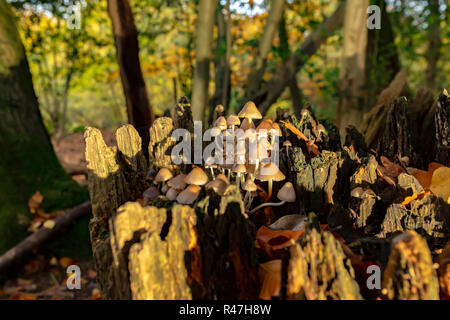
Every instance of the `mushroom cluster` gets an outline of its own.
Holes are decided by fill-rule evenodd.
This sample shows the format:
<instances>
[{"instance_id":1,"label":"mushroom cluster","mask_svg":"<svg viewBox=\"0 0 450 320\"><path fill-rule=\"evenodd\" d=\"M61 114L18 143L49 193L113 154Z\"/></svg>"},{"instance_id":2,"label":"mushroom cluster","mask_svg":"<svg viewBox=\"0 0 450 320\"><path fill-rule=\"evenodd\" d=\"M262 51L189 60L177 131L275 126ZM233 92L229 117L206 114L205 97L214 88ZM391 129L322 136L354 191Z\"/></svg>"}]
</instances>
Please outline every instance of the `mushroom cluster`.
<instances>
[{"instance_id":1,"label":"mushroom cluster","mask_svg":"<svg viewBox=\"0 0 450 320\"><path fill-rule=\"evenodd\" d=\"M286 180L285 176L272 160L275 152L279 151L278 140L282 133L279 125L268 118L264 119L254 103L250 100L237 115L232 114L227 117L218 116L211 127L212 134L215 138L215 154L206 159L203 168L196 166L186 175L182 173L174 177L172 172L166 168L162 168L156 173L148 174L153 180L154 185L144 192L144 198L147 202L158 197L183 204L192 204L198 197L204 185L207 191L211 189L219 195L223 195L233 179L237 187L241 189L244 203L247 211L252 213L266 206L280 206L287 202L294 202L296 197L292 183L288 182L278 191L277 198L282 202L276 203L269 202L272 196L273 182ZM261 205L251 210L252 201L258 196L258 189L265 195ZM287 140L283 145L287 152L291 144ZM267 192L260 186L267 181ZM206 172L212 176L210 180ZM256 125L255 120L261 120ZM258 187L256 181L261 181Z\"/></svg>"}]
</instances>

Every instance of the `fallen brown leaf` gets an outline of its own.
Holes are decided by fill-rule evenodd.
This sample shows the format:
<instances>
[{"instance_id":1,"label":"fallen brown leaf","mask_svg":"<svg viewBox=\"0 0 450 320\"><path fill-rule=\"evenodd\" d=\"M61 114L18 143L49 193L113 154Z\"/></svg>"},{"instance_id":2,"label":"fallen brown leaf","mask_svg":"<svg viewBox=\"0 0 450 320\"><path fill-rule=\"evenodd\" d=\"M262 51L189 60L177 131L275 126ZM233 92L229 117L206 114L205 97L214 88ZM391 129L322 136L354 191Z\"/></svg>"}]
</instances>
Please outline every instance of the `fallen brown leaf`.
<instances>
[{"instance_id":1,"label":"fallen brown leaf","mask_svg":"<svg viewBox=\"0 0 450 320\"><path fill-rule=\"evenodd\" d=\"M265 300L269 300L273 297L277 297L280 293L281 283L281 259L273 260L259 265L258 274L260 281L262 284L259 296L259 298Z\"/></svg>"}]
</instances>

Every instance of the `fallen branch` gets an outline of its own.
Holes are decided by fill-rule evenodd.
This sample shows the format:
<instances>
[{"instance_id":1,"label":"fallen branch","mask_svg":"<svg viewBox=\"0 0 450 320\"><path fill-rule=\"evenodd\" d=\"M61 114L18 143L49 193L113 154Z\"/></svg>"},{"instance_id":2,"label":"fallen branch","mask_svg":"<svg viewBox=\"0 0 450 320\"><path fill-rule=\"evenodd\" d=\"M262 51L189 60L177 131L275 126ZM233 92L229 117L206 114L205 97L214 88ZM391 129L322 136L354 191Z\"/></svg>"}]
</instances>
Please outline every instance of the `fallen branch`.
<instances>
[{"instance_id":1,"label":"fallen branch","mask_svg":"<svg viewBox=\"0 0 450 320\"><path fill-rule=\"evenodd\" d=\"M91 213L91 202L85 202L70 210L63 215L55 219L55 226L51 229L44 227L42 227L34 233L29 236L1 256L0 257L0 273L4 272L15 263L23 258L35 248L41 245L70 224L82 217Z\"/></svg>"}]
</instances>

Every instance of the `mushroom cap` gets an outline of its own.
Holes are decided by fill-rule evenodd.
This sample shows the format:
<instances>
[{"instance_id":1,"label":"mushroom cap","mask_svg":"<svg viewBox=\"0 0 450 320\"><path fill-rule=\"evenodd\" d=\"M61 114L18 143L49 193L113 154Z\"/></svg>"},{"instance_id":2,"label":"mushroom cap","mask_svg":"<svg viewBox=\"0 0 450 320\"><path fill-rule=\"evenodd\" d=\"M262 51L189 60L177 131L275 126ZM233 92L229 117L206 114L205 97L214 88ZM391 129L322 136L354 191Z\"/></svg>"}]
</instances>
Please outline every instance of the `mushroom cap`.
<instances>
[{"instance_id":1,"label":"mushroom cap","mask_svg":"<svg viewBox=\"0 0 450 320\"><path fill-rule=\"evenodd\" d=\"M262 119L262 116L255 104L251 101L248 101L244 106L242 110L239 112L238 117L242 118L257 119Z\"/></svg>"},{"instance_id":2,"label":"mushroom cap","mask_svg":"<svg viewBox=\"0 0 450 320\"><path fill-rule=\"evenodd\" d=\"M325 127L321 124L318 124L317 127L317 131L322 132L326 132L326 131Z\"/></svg>"},{"instance_id":3,"label":"mushroom cap","mask_svg":"<svg viewBox=\"0 0 450 320\"><path fill-rule=\"evenodd\" d=\"M158 183L167 181L168 180L174 177L173 176L172 172L169 169L165 168L161 168L158 172L154 180L154 182Z\"/></svg>"},{"instance_id":4,"label":"mushroom cap","mask_svg":"<svg viewBox=\"0 0 450 320\"><path fill-rule=\"evenodd\" d=\"M228 185L224 180L217 178L216 179L208 183L205 187L207 189L213 189L216 193L221 194L223 194Z\"/></svg>"},{"instance_id":5,"label":"mushroom cap","mask_svg":"<svg viewBox=\"0 0 450 320\"><path fill-rule=\"evenodd\" d=\"M287 147L291 147L292 145L292 144L289 140L285 140L283 143L283 146Z\"/></svg>"},{"instance_id":6,"label":"mushroom cap","mask_svg":"<svg viewBox=\"0 0 450 320\"><path fill-rule=\"evenodd\" d=\"M286 182L283 186L278 192L277 194L277 198L282 201L291 202L295 202L296 198L296 194L292 183L290 182Z\"/></svg>"},{"instance_id":7,"label":"mushroom cap","mask_svg":"<svg viewBox=\"0 0 450 320\"><path fill-rule=\"evenodd\" d=\"M230 183L228 179L227 176L221 173L222 174L220 174L216 176L216 180L218 179L223 181L227 184L231 184Z\"/></svg>"},{"instance_id":8,"label":"mushroom cap","mask_svg":"<svg viewBox=\"0 0 450 320\"><path fill-rule=\"evenodd\" d=\"M278 125L279 124L275 122L272 124L271 133L275 135L282 136L282 132L280 126Z\"/></svg>"},{"instance_id":9,"label":"mushroom cap","mask_svg":"<svg viewBox=\"0 0 450 320\"><path fill-rule=\"evenodd\" d=\"M232 169L233 172L238 173L243 173L247 172L245 164L235 164Z\"/></svg>"},{"instance_id":10,"label":"mushroom cap","mask_svg":"<svg viewBox=\"0 0 450 320\"><path fill-rule=\"evenodd\" d=\"M202 188L196 185L191 185L177 195L176 199L178 203L183 204L192 204L197 198Z\"/></svg>"},{"instance_id":11,"label":"mushroom cap","mask_svg":"<svg viewBox=\"0 0 450 320\"><path fill-rule=\"evenodd\" d=\"M219 113L223 113L225 110L224 106L221 104L217 105L215 108L215 112Z\"/></svg>"},{"instance_id":12,"label":"mushroom cap","mask_svg":"<svg viewBox=\"0 0 450 320\"><path fill-rule=\"evenodd\" d=\"M257 190L257 186L256 185L251 179L247 179L243 186L243 190L247 191L252 192Z\"/></svg>"},{"instance_id":13,"label":"mushroom cap","mask_svg":"<svg viewBox=\"0 0 450 320\"><path fill-rule=\"evenodd\" d=\"M233 114L232 114L228 116L227 121L227 125L229 126L236 125L240 125L241 121L240 121L239 117Z\"/></svg>"},{"instance_id":14,"label":"mushroom cap","mask_svg":"<svg viewBox=\"0 0 450 320\"><path fill-rule=\"evenodd\" d=\"M203 170L199 167L196 167L186 176L185 181L187 184L196 185L202 185L206 184L209 180L207 176Z\"/></svg>"},{"instance_id":15,"label":"mushroom cap","mask_svg":"<svg viewBox=\"0 0 450 320\"><path fill-rule=\"evenodd\" d=\"M153 200L155 199L161 194L159 190L155 187L150 187L143 192L143 196L144 200Z\"/></svg>"},{"instance_id":16,"label":"mushroom cap","mask_svg":"<svg viewBox=\"0 0 450 320\"><path fill-rule=\"evenodd\" d=\"M285 176L279 169L276 164L275 164L271 162L267 164L262 166L261 166L256 175L256 179L257 179L261 181L280 181L285 180Z\"/></svg>"},{"instance_id":17,"label":"mushroom cap","mask_svg":"<svg viewBox=\"0 0 450 320\"><path fill-rule=\"evenodd\" d=\"M227 122L225 118L226 117L220 116L222 117L219 117L216 121L214 125L216 126L214 127L218 127L223 130L227 129Z\"/></svg>"},{"instance_id":18,"label":"mushroom cap","mask_svg":"<svg viewBox=\"0 0 450 320\"><path fill-rule=\"evenodd\" d=\"M179 193L179 191L173 188L171 188L167 191L166 196L167 198L172 201L176 200L177 197Z\"/></svg>"},{"instance_id":19,"label":"mushroom cap","mask_svg":"<svg viewBox=\"0 0 450 320\"><path fill-rule=\"evenodd\" d=\"M255 127L254 123L252 121L251 126L248 119L246 117L241 123L240 129L241 128L243 130L254 129Z\"/></svg>"},{"instance_id":20,"label":"mushroom cap","mask_svg":"<svg viewBox=\"0 0 450 320\"><path fill-rule=\"evenodd\" d=\"M169 181L168 182L167 184L168 186L177 190L182 190L186 187L186 183L185 178L186 180L186 175L184 174L179 174L174 178Z\"/></svg>"},{"instance_id":21,"label":"mushroom cap","mask_svg":"<svg viewBox=\"0 0 450 320\"><path fill-rule=\"evenodd\" d=\"M269 130L273 129L272 128L273 123L271 119L270 118L266 118L262 120L256 128L257 131L264 130L266 130L268 135Z\"/></svg>"}]
</instances>

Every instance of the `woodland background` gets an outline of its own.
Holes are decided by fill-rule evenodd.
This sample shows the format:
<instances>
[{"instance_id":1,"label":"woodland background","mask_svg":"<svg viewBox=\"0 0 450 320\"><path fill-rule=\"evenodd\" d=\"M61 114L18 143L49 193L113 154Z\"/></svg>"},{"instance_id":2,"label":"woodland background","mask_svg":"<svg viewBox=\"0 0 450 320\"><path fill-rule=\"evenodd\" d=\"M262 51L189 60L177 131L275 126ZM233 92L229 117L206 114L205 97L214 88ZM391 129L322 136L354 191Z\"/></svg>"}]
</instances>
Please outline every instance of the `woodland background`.
<instances>
[{"instance_id":1,"label":"woodland background","mask_svg":"<svg viewBox=\"0 0 450 320\"><path fill-rule=\"evenodd\" d=\"M215 106L223 104L227 114L237 113L248 99L254 101L265 116L274 118L278 106L298 115L308 103L317 117L336 123L341 131L349 124L360 126L364 114L374 106L379 95L402 69L406 71L408 87L406 97L413 100L423 87L436 97L450 84L450 5L448 0L285 0L83 0L0 0L0 183L0 255L67 209L89 199L86 187L83 132L86 126L100 127L107 142L113 141L113 130L126 123L134 124L145 141L150 123L155 116L168 115L181 95L191 101L194 118L210 124ZM42 251L51 259L36 259L61 266L68 265L67 257L91 257L87 217ZM368 30L366 25L368 5L381 7L381 30ZM71 28L70 21L74 4L80 6L79 28Z\"/></svg>"}]
</instances>

